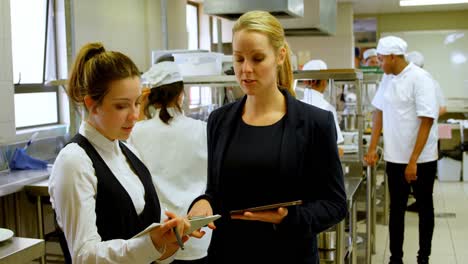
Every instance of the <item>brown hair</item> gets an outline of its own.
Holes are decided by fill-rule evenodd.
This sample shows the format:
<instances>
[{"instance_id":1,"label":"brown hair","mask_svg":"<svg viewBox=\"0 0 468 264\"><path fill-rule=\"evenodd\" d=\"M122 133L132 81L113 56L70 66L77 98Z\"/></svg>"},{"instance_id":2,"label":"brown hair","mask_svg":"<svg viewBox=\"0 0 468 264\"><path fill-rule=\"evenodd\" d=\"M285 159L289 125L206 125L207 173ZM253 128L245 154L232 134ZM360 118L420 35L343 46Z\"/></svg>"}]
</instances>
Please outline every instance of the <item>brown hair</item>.
<instances>
[{"instance_id":1,"label":"brown hair","mask_svg":"<svg viewBox=\"0 0 468 264\"><path fill-rule=\"evenodd\" d=\"M116 80L121 80L129 77L140 76L140 73L137 67L131 59L122 53L114 51L106 51L102 43L88 43L83 46L76 57L70 75L68 87L68 94L73 101L82 105L85 96L89 96L95 101L100 104L109 90L109 83Z\"/></svg>"},{"instance_id":2,"label":"brown hair","mask_svg":"<svg viewBox=\"0 0 468 264\"><path fill-rule=\"evenodd\" d=\"M159 116L160 120L164 122L165 124L169 124L169 122L173 117L169 113L167 109L169 106L175 102L175 106L178 111L181 112L183 111L177 102L179 95L183 92L184 86L183 81L179 81L177 82L163 85L156 87L151 88L150 92L148 96L147 102L144 107L145 107L144 113L148 119L153 117L152 116L149 110L150 105L160 109Z\"/></svg>"},{"instance_id":3,"label":"brown hair","mask_svg":"<svg viewBox=\"0 0 468 264\"><path fill-rule=\"evenodd\" d=\"M275 50L275 54L278 54L279 49L284 48L286 49L286 56L283 65L278 67L277 80L278 86L285 89L294 97L295 93L293 89L293 75L292 71L289 46L285 39L284 29L276 18L269 13L264 11L251 11L242 15L235 23L232 30L233 35L237 32L243 30L259 32L267 36L272 46Z\"/></svg>"}]
</instances>

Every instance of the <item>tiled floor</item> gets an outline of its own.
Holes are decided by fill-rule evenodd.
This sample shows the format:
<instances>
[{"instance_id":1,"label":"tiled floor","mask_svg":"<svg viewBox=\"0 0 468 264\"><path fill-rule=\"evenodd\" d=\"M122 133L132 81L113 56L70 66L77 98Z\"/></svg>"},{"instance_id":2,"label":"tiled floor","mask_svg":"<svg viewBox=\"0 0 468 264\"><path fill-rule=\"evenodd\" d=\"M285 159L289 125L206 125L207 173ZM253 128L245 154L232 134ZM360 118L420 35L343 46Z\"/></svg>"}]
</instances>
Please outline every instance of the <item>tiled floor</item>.
<instances>
[{"instance_id":1,"label":"tiled floor","mask_svg":"<svg viewBox=\"0 0 468 264\"><path fill-rule=\"evenodd\" d=\"M440 182L436 181L434 189L434 201L435 213L456 213L456 218L445 218L436 216L434 233L432 245L432 253L430 259L430 263L435 264L464 264L468 263L468 183L458 182ZM418 247L418 217L416 213L407 212L405 226L404 259L404 264L416 264L416 258ZM376 230L376 253L372 258L372 264L387 264L390 256L389 250L388 231L388 226L381 225L377 225Z\"/></svg>"}]
</instances>

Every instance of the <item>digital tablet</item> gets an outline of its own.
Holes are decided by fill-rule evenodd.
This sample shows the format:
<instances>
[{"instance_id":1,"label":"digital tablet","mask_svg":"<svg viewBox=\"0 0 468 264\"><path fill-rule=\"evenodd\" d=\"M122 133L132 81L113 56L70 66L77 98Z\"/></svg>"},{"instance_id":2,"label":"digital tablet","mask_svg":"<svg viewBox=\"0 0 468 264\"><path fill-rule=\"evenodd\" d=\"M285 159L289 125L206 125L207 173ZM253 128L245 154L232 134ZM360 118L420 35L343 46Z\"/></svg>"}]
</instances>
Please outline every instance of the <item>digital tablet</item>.
<instances>
[{"instance_id":1,"label":"digital tablet","mask_svg":"<svg viewBox=\"0 0 468 264\"><path fill-rule=\"evenodd\" d=\"M260 206L250 208L235 210L230 211L230 214L241 214L248 211L248 212L252 212L268 210L275 209L281 207L288 207L292 206L301 205L302 204L302 200L297 200L295 201L294 201L279 203L272 204Z\"/></svg>"}]
</instances>

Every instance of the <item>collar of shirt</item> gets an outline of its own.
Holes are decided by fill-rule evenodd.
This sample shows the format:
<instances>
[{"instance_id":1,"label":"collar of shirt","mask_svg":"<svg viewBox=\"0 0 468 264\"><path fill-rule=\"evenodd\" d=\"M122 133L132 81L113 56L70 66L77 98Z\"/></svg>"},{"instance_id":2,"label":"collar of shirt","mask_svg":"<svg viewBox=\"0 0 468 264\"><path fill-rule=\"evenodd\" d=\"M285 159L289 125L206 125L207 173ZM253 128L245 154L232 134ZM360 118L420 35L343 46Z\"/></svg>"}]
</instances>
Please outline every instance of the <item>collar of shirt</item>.
<instances>
[{"instance_id":1,"label":"collar of shirt","mask_svg":"<svg viewBox=\"0 0 468 264\"><path fill-rule=\"evenodd\" d=\"M318 91L314 89L310 89L310 91L311 95L316 96L322 97L322 98L324 97L323 93L321 93Z\"/></svg>"},{"instance_id":2,"label":"collar of shirt","mask_svg":"<svg viewBox=\"0 0 468 264\"><path fill-rule=\"evenodd\" d=\"M410 62L398 75L394 75L394 80L396 80L400 79L405 78L406 74L411 71L411 70L414 66L414 64Z\"/></svg>"},{"instance_id":3,"label":"collar of shirt","mask_svg":"<svg viewBox=\"0 0 468 264\"><path fill-rule=\"evenodd\" d=\"M95 128L87 122L82 122L81 127L80 125L79 133L87 138L94 147L105 153L114 154L120 154L119 140L114 140L112 141L108 139L104 136Z\"/></svg>"},{"instance_id":4,"label":"collar of shirt","mask_svg":"<svg viewBox=\"0 0 468 264\"><path fill-rule=\"evenodd\" d=\"M167 110L170 115L174 118L178 117L179 116L184 115L184 110L180 111L175 107L168 107ZM157 110L156 108L155 116L158 116L161 109L159 107Z\"/></svg>"}]
</instances>

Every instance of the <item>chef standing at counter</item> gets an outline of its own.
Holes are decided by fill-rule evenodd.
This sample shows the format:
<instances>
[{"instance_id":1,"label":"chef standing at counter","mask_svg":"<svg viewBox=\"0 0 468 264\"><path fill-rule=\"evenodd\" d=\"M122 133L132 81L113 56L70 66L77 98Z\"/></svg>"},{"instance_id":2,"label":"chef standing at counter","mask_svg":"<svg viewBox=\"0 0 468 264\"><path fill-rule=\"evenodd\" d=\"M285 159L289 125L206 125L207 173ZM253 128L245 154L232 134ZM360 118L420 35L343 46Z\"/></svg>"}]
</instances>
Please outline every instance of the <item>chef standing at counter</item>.
<instances>
[{"instance_id":1,"label":"chef standing at counter","mask_svg":"<svg viewBox=\"0 0 468 264\"><path fill-rule=\"evenodd\" d=\"M191 226L187 221L170 212L166 212L167 217L173 218L141 237L131 238L154 222L160 222L161 211L157 194L150 173L133 149L120 141L128 138L138 117L140 101L140 74L135 64L126 56L120 52L106 51L101 43L89 43L81 48L74 63L68 86L68 94L75 103L85 105L87 112L87 119L81 125L78 134L60 152L54 164L49 181L50 200L55 211L57 223L64 233L68 249L64 249L65 256L70 252L72 263L148 263L162 260L171 261L170 257L179 249L173 228L182 233Z\"/></svg>"},{"instance_id":2,"label":"chef standing at counter","mask_svg":"<svg viewBox=\"0 0 468 264\"><path fill-rule=\"evenodd\" d=\"M407 48L406 42L399 37L390 36L379 39L377 51L381 67L385 74L372 104L377 108L374 112L371 142L365 159L369 165L374 165L377 159L376 148L383 127L384 145L384 159L386 163L386 170L390 195L390 221L389 225L391 264L403 264L403 247L405 214L410 187L412 187L418 204L419 222L419 249L417 259L417 264L425 264L429 263L434 225L433 191L437 162L437 134L433 123L438 115L438 108L435 89L433 80L425 71L411 63L407 63L404 56Z\"/></svg>"},{"instance_id":3,"label":"chef standing at counter","mask_svg":"<svg viewBox=\"0 0 468 264\"><path fill-rule=\"evenodd\" d=\"M148 83L151 88L147 97L147 102L142 103L147 120L141 121L136 124L128 142L137 149L141 156L142 160L147 166L152 176L162 207L179 215L185 215L191 202L205 191L207 180L207 145L206 122L186 117L182 109L184 97L184 87L183 80L175 63L170 61L164 61L153 65L150 70L142 75L143 80ZM207 229L203 239L191 239L185 243L184 250L180 250L175 254L173 263L204 263L211 237L211 230Z\"/></svg>"},{"instance_id":4,"label":"chef standing at counter","mask_svg":"<svg viewBox=\"0 0 468 264\"><path fill-rule=\"evenodd\" d=\"M330 104L324 97L324 93L328 86L328 80L304 80L307 86L304 92L304 96L303 101L307 103L328 111L332 113L334 118L337 138L336 141L338 145L344 142L344 139L339 125L337 113L335 107ZM302 70L326 70L327 66L325 62L321 60L311 60L304 65ZM341 157L343 154L343 148L338 147Z\"/></svg>"},{"instance_id":5,"label":"chef standing at counter","mask_svg":"<svg viewBox=\"0 0 468 264\"><path fill-rule=\"evenodd\" d=\"M319 260L316 237L318 233L336 224L345 217L347 210L342 170L337 151L335 125L333 114L295 99L292 87L292 72L289 47L285 39L284 31L278 20L269 13L261 11L250 11L241 16L233 26L233 58L236 78L246 95L239 101L224 106L212 112L208 121L208 183L206 192L194 201L190 213L196 215L222 214L222 218L217 221L208 253L208 264L275 263L318 264ZM302 205L255 212L230 213L234 210L273 203L286 202L299 199L303 201Z\"/></svg>"}]
</instances>

